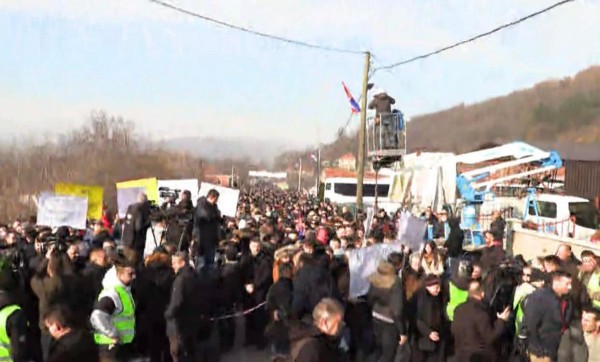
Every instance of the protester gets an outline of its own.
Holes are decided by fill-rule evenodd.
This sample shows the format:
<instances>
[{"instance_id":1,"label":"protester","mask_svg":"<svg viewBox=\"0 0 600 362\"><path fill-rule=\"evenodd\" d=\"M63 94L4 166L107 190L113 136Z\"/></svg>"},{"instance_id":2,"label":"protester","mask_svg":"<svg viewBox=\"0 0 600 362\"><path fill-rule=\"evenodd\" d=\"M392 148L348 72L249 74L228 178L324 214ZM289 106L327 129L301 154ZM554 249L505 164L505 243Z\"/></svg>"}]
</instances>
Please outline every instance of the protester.
<instances>
[{"instance_id":1,"label":"protester","mask_svg":"<svg viewBox=\"0 0 600 362\"><path fill-rule=\"evenodd\" d=\"M558 350L562 336L569 326L573 316L572 304L568 297L571 290L572 278L569 273L562 271L557 271L552 274L551 286L537 290L529 296L529 300L525 308L525 312L523 323L527 332L528 344L528 348L532 362L556 360L558 355Z\"/></svg>"},{"instance_id":2,"label":"protester","mask_svg":"<svg viewBox=\"0 0 600 362\"><path fill-rule=\"evenodd\" d=\"M99 361L98 349L90 332L86 329L77 326L73 319L73 315L65 308L61 306L56 306L49 310L44 319L47 328L54 341L50 347L49 354L46 360L48 362L58 362L87 361L92 362Z\"/></svg>"},{"instance_id":3,"label":"protester","mask_svg":"<svg viewBox=\"0 0 600 362\"><path fill-rule=\"evenodd\" d=\"M197 264L209 269L213 267L217 246L220 240L220 228L222 221L221 212L219 211L217 203L220 196L218 190L210 189L206 197L202 197L198 199L194 221L193 234L195 238L194 249L195 255L202 255L202 263L198 262Z\"/></svg>"},{"instance_id":4,"label":"protester","mask_svg":"<svg viewBox=\"0 0 600 362\"><path fill-rule=\"evenodd\" d=\"M447 339L447 332L449 329L447 325L444 310L439 276L432 274L428 274L424 280L424 287L418 293L416 297L417 313L415 320L415 337L412 344L412 361L417 362L441 362L446 360L445 355L445 343Z\"/></svg>"},{"instance_id":5,"label":"protester","mask_svg":"<svg viewBox=\"0 0 600 362\"><path fill-rule=\"evenodd\" d=\"M89 319L94 330L94 339L99 347L100 359L104 361L120 361L129 359L133 354L133 342L135 335L135 304L131 291L131 284L135 276L136 259L134 255L127 255L121 254L115 264L106 274L103 280L103 290L98 297L98 301Z\"/></svg>"},{"instance_id":6,"label":"protester","mask_svg":"<svg viewBox=\"0 0 600 362\"><path fill-rule=\"evenodd\" d=\"M369 291L367 296L369 303L372 308L373 326L376 344L373 360L388 362L394 361L398 345L403 345L408 341L403 297L402 285L393 265L386 261L382 261L378 264L376 273L369 277L370 285Z\"/></svg>"},{"instance_id":7,"label":"protester","mask_svg":"<svg viewBox=\"0 0 600 362\"><path fill-rule=\"evenodd\" d=\"M293 362L309 362L322 361L341 362L345 360L345 355L339 347L339 335L342 329L343 323L343 315L344 311L342 306L338 301L327 298L317 304L314 309L312 315L312 325L300 325L295 327L291 332L292 346L291 357Z\"/></svg>"},{"instance_id":8,"label":"protester","mask_svg":"<svg viewBox=\"0 0 600 362\"><path fill-rule=\"evenodd\" d=\"M189 258L186 252L179 252L172 256L172 266L176 276L173 283L170 301L165 312L165 316L167 327L167 336L169 337L171 356L174 362L196 360L196 343L195 339L197 332L197 322L196 299L201 297L196 278L195 272L189 264Z\"/></svg>"},{"instance_id":9,"label":"protester","mask_svg":"<svg viewBox=\"0 0 600 362\"><path fill-rule=\"evenodd\" d=\"M499 350L497 348L496 343L504 332L510 316L510 308L507 307L502 313L492 316L489 309L483 302L484 294L482 286L479 282L475 281L470 283L468 293L468 300L456 308L454 315L454 320L451 327L455 340L455 347L456 359L459 361L498 361Z\"/></svg>"},{"instance_id":10,"label":"protester","mask_svg":"<svg viewBox=\"0 0 600 362\"><path fill-rule=\"evenodd\" d=\"M584 334L585 341L588 351L588 355L589 357L588 362L600 362L600 310L596 309L589 308L584 310L582 314L582 327Z\"/></svg>"}]
</instances>

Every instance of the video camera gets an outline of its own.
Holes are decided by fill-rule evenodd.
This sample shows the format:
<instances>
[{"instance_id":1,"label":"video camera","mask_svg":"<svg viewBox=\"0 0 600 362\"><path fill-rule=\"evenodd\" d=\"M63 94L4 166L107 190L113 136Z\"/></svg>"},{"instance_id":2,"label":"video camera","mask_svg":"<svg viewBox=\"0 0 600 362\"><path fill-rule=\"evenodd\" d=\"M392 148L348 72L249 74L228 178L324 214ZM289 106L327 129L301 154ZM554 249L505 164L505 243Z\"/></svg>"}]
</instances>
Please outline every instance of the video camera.
<instances>
[{"instance_id":1,"label":"video camera","mask_svg":"<svg viewBox=\"0 0 600 362\"><path fill-rule=\"evenodd\" d=\"M51 246L55 245L55 252L60 253L66 253L69 247L66 240L58 237L55 235L51 234L44 237L40 240L41 246L41 254L44 255L47 253Z\"/></svg>"},{"instance_id":2,"label":"video camera","mask_svg":"<svg viewBox=\"0 0 600 362\"><path fill-rule=\"evenodd\" d=\"M164 187L159 187L158 192L159 190L159 197L164 199L168 198L172 198L174 201L178 199L180 194L181 194L182 190L168 188L170 187L162 186Z\"/></svg>"}]
</instances>

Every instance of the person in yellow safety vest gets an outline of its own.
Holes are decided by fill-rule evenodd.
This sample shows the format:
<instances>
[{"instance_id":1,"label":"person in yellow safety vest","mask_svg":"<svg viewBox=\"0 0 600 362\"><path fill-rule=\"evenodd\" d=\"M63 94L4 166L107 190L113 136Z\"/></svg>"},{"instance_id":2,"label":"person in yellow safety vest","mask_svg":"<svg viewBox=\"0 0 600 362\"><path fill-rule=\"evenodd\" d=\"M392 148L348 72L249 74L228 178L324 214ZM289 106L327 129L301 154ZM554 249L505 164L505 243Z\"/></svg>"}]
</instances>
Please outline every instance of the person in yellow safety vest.
<instances>
[{"instance_id":1,"label":"person in yellow safety vest","mask_svg":"<svg viewBox=\"0 0 600 362\"><path fill-rule=\"evenodd\" d=\"M593 307L600 310L600 266L598 263L598 258L592 251L586 250L581 253L582 266L581 264L581 270L579 274L579 278L582 284L586 286L590 301Z\"/></svg>"},{"instance_id":2,"label":"person in yellow safety vest","mask_svg":"<svg viewBox=\"0 0 600 362\"><path fill-rule=\"evenodd\" d=\"M446 306L446 316L451 323L454 319L454 312L457 307L467 301L469 284L471 280L472 272L472 266L470 262L466 260L461 260L459 263L457 273L452 273L453 277L449 280L447 289L448 295L448 302Z\"/></svg>"},{"instance_id":3,"label":"person in yellow safety vest","mask_svg":"<svg viewBox=\"0 0 600 362\"><path fill-rule=\"evenodd\" d=\"M131 283L135 277L135 263L129 260L133 259L120 254L115 266L107 272L102 282L103 288L99 295L97 303L90 317L90 321L94 331L94 339L99 348L100 357L102 361L112 361L119 362L128 360L132 353L132 344L135 334L135 305L130 288Z\"/></svg>"},{"instance_id":4,"label":"person in yellow safety vest","mask_svg":"<svg viewBox=\"0 0 600 362\"><path fill-rule=\"evenodd\" d=\"M524 305L525 305L527 296L534 292L535 290L543 287L545 283L545 274L541 271L530 266L524 266L522 273L522 282L515 290L513 301L513 309L515 312L515 325L517 336L520 332L524 313Z\"/></svg>"},{"instance_id":5,"label":"person in yellow safety vest","mask_svg":"<svg viewBox=\"0 0 600 362\"><path fill-rule=\"evenodd\" d=\"M5 362L21 362L28 361L27 350L27 322L25 314L20 307L15 303L15 299L11 292L17 288L17 282L11 270L11 261L4 258L0 258L0 361Z\"/></svg>"}]
</instances>

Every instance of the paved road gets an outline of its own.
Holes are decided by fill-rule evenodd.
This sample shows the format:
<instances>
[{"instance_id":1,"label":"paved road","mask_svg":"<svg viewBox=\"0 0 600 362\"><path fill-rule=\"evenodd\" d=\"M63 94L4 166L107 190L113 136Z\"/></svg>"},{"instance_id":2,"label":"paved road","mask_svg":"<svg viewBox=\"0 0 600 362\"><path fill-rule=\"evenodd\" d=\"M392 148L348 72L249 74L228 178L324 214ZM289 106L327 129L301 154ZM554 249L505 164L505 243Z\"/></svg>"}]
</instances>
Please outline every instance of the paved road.
<instances>
[{"instance_id":1,"label":"paved road","mask_svg":"<svg viewBox=\"0 0 600 362\"><path fill-rule=\"evenodd\" d=\"M264 362L271 361L270 355L268 351L260 352L253 348L246 348L242 347L244 342L244 318L237 318L236 323L236 331L235 346L233 351L221 357L220 362Z\"/></svg>"}]
</instances>

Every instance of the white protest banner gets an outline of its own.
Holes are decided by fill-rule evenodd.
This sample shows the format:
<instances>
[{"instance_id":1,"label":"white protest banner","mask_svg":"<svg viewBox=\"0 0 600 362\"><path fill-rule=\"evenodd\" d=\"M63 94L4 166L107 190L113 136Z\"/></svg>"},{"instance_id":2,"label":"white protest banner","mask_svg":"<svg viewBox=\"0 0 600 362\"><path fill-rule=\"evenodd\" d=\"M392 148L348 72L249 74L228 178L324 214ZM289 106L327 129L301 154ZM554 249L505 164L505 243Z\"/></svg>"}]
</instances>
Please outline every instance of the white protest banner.
<instances>
[{"instance_id":1,"label":"white protest banner","mask_svg":"<svg viewBox=\"0 0 600 362\"><path fill-rule=\"evenodd\" d=\"M373 207L371 206L372 207L367 207L366 212L367 217L364 221L364 227L365 231L364 236L365 234L365 240L368 238L372 227L374 215L375 212Z\"/></svg>"},{"instance_id":2,"label":"white protest banner","mask_svg":"<svg viewBox=\"0 0 600 362\"><path fill-rule=\"evenodd\" d=\"M202 182L198 194L199 197L206 196L211 189L214 189L218 191L220 195L217 204L222 215L232 217L236 216L238 200L240 191L235 189L220 186L204 182Z\"/></svg>"},{"instance_id":3,"label":"white protest banner","mask_svg":"<svg viewBox=\"0 0 600 362\"><path fill-rule=\"evenodd\" d=\"M42 193L39 198L37 217L37 224L40 225L54 227L68 226L77 229L86 230L86 223L88 203L87 197L61 195L57 195L50 193Z\"/></svg>"},{"instance_id":4,"label":"white protest banner","mask_svg":"<svg viewBox=\"0 0 600 362\"><path fill-rule=\"evenodd\" d=\"M409 246L412 251L420 251L424 243L424 238L427 225L425 221L419 218L413 216L408 212L404 211L401 215L397 235L397 240L403 244Z\"/></svg>"},{"instance_id":5,"label":"white protest banner","mask_svg":"<svg viewBox=\"0 0 600 362\"><path fill-rule=\"evenodd\" d=\"M124 218L127 212L127 208L132 204L138 202L138 196L142 193L146 191L146 189L142 187L131 187L129 188L117 188L117 195L118 213L120 218Z\"/></svg>"},{"instance_id":6,"label":"white protest banner","mask_svg":"<svg viewBox=\"0 0 600 362\"><path fill-rule=\"evenodd\" d=\"M383 260L387 260L388 256L393 252L402 252L402 245L399 243L393 243L389 244L378 244L361 249L355 249L347 252L348 256L350 277L349 294L349 298L356 298L367 294L369 287L368 277L376 271L379 261Z\"/></svg>"},{"instance_id":7,"label":"white protest banner","mask_svg":"<svg viewBox=\"0 0 600 362\"><path fill-rule=\"evenodd\" d=\"M157 183L158 187L159 198L158 203L159 206L166 202L166 197L162 197L167 195L167 193L177 191L179 198L176 200L177 204L180 200L182 192L188 190L191 194L191 199L194 206L195 206L198 198L198 179L165 180L161 180L159 179Z\"/></svg>"}]
</instances>

